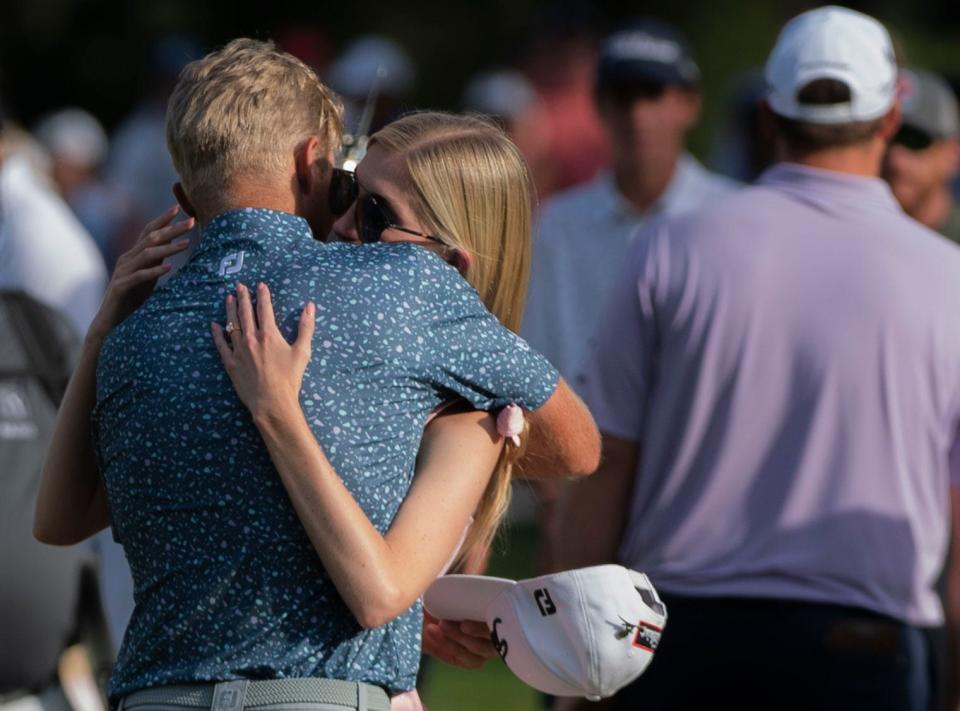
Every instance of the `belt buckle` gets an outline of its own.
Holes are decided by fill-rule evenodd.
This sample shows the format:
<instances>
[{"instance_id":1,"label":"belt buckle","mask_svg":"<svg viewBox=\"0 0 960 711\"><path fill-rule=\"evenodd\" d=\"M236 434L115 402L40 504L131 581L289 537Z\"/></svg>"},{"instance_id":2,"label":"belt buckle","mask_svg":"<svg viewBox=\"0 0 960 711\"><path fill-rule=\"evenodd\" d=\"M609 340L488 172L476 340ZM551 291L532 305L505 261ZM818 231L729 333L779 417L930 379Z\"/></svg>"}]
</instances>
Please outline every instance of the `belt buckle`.
<instances>
[{"instance_id":1,"label":"belt buckle","mask_svg":"<svg viewBox=\"0 0 960 711\"><path fill-rule=\"evenodd\" d=\"M245 698L249 684L249 680L237 680L235 681L221 682L216 684L214 691L211 707L211 711L240 711L244 708Z\"/></svg>"}]
</instances>

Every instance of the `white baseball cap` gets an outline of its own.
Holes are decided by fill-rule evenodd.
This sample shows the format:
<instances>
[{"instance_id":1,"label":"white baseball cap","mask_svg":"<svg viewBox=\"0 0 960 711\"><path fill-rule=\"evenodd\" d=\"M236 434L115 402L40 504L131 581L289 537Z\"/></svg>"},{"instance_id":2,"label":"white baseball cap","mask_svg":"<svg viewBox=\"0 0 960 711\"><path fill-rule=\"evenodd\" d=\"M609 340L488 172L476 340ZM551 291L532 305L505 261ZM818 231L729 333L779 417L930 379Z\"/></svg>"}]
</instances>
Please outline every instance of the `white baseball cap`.
<instances>
[{"instance_id":1,"label":"white baseball cap","mask_svg":"<svg viewBox=\"0 0 960 711\"><path fill-rule=\"evenodd\" d=\"M843 7L826 6L803 13L789 21L781 32L766 65L767 100L775 113L783 117L812 123L835 124L873 120L881 117L890 109L896 96L898 71L892 41L882 23L869 16ZM817 79L835 79L847 85L851 94L851 101L841 104L819 105L800 104L796 96L804 86Z\"/></svg>"},{"instance_id":2,"label":"white baseball cap","mask_svg":"<svg viewBox=\"0 0 960 711\"><path fill-rule=\"evenodd\" d=\"M666 622L667 610L646 575L617 565L600 565L520 581L472 575L449 575L438 578L423 596L427 612L442 620L485 620L491 630L494 646L512 672L531 687L552 695L582 697L595 700L611 696L638 677L649 666Z\"/></svg>"}]
</instances>

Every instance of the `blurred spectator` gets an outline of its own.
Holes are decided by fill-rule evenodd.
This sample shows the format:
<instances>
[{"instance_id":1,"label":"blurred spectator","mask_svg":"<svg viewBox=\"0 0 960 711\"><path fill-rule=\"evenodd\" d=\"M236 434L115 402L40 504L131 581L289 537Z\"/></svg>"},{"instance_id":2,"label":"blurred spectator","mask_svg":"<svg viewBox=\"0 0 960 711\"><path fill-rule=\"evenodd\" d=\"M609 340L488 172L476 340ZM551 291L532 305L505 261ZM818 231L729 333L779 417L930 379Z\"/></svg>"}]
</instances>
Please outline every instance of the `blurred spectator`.
<instances>
[{"instance_id":1,"label":"blurred spectator","mask_svg":"<svg viewBox=\"0 0 960 711\"><path fill-rule=\"evenodd\" d=\"M0 165L0 288L23 291L66 316L78 334L84 334L99 306L107 281L107 270L93 240L53 188L37 172L29 157L36 149L31 146L31 138L5 124L0 141L3 156Z\"/></svg>"},{"instance_id":2,"label":"blurred spectator","mask_svg":"<svg viewBox=\"0 0 960 711\"><path fill-rule=\"evenodd\" d=\"M319 76L323 76L333 57L333 49L330 41L326 34L319 30L308 26L296 26L283 29L276 36L275 40L278 48L297 57L315 71Z\"/></svg>"},{"instance_id":3,"label":"blurred spectator","mask_svg":"<svg viewBox=\"0 0 960 711\"><path fill-rule=\"evenodd\" d=\"M20 289L67 316L78 334L84 334L98 309L107 281L107 270L94 241L53 188L45 184L23 156L30 153L27 140L5 130L4 147L13 153L0 167L0 288ZM117 650L133 608L133 591L132 578L121 548L107 531L94 538L93 545L99 555L99 578L113 649ZM160 144L166 157L165 141Z\"/></svg>"},{"instance_id":4,"label":"blurred spectator","mask_svg":"<svg viewBox=\"0 0 960 711\"><path fill-rule=\"evenodd\" d=\"M109 148L106 133L95 117L80 108L67 108L45 117L37 126L34 134L50 155L52 178L58 190L79 220L95 240L107 265L111 268L117 256L116 242L123 229L130 229L130 216L127 202L119 191L107 185L100 177L100 168Z\"/></svg>"},{"instance_id":5,"label":"blurred spectator","mask_svg":"<svg viewBox=\"0 0 960 711\"><path fill-rule=\"evenodd\" d=\"M620 270L627 247L641 225L656 216L677 214L695 209L736 189L737 183L706 171L685 149L685 135L700 116L699 72L687 43L672 26L643 19L613 34L605 41L596 73L596 98L614 154L613 165L588 183L552 197L544 203L536 232L533 267L523 334L570 379L578 369L606 297L607 287Z\"/></svg>"},{"instance_id":6,"label":"blurred spectator","mask_svg":"<svg viewBox=\"0 0 960 711\"><path fill-rule=\"evenodd\" d=\"M2 157L0 164L0 289L22 291L66 317L77 334L84 334L97 311L107 283L107 271L96 244L54 189L43 180L29 159L36 151L29 136L5 124L0 142ZM133 607L131 577L121 549L107 532L96 537L94 544L100 555L100 582L113 648L117 649Z\"/></svg>"},{"instance_id":7,"label":"blurred spectator","mask_svg":"<svg viewBox=\"0 0 960 711\"><path fill-rule=\"evenodd\" d=\"M126 251L142 226L174 204L172 187L178 179L166 147L165 128L166 103L181 69L188 63L202 54L202 47L191 38L173 34L160 40L150 50L146 70L145 91L140 103L116 130L107 164L106 178L109 183L125 191L137 216L134 224L117 247L117 254ZM179 262L186 261L188 253L180 253Z\"/></svg>"},{"instance_id":8,"label":"blurred spectator","mask_svg":"<svg viewBox=\"0 0 960 711\"><path fill-rule=\"evenodd\" d=\"M579 384L604 436L604 461L597 473L565 499L561 558L570 567L617 560L650 575L671 615L651 668L617 697L623 708L698 710L730 697L733 708L928 711L933 706L934 676L924 627L944 625L944 610L934 586L947 554L951 517L960 517L960 324L960 251L903 213L880 174L887 146L899 127L898 70L888 32L872 17L832 5L801 14L785 25L768 60L765 117L774 127L780 161L751 187L692 214L656 223L635 242L603 316ZM960 633L960 550L954 545L947 621L953 639ZM717 621L737 642L717 644ZM946 665L955 683L960 665Z\"/></svg>"},{"instance_id":9,"label":"blurred spectator","mask_svg":"<svg viewBox=\"0 0 960 711\"><path fill-rule=\"evenodd\" d=\"M960 244L960 211L952 191L952 183L957 176L960 165L960 123L956 96L948 83L936 74L918 69L908 69L901 73L903 123L889 148L884 165L884 176L904 210L912 217Z\"/></svg>"},{"instance_id":10,"label":"blurred spectator","mask_svg":"<svg viewBox=\"0 0 960 711\"><path fill-rule=\"evenodd\" d=\"M527 162L539 195L543 195L552 178L552 161L553 157L544 127L547 121L546 109L537 92L527 78L517 70L501 69L476 74L467 84L462 99L463 111L485 114L497 120L518 147Z\"/></svg>"},{"instance_id":11,"label":"blurred spectator","mask_svg":"<svg viewBox=\"0 0 960 711\"><path fill-rule=\"evenodd\" d=\"M765 90L765 84L761 68L755 68L743 73L734 80L729 116L716 134L710 157L710 165L721 174L745 183L751 183L775 161L775 148L774 137L767 123L761 120L761 107Z\"/></svg>"},{"instance_id":12,"label":"blurred spectator","mask_svg":"<svg viewBox=\"0 0 960 711\"><path fill-rule=\"evenodd\" d=\"M611 150L596 110L593 93L597 58L596 37L592 29L595 19L588 3L559 3L550 9L537 21L537 32L532 39L520 66L539 94L544 107L541 129L549 146L550 164L539 186L541 198L591 179L609 160Z\"/></svg>"},{"instance_id":13,"label":"blurred spectator","mask_svg":"<svg viewBox=\"0 0 960 711\"><path fill-rule=\"evenodd\" d=\"M522 332L532 345L546 355L572 383L607 297L607 289L621 269L626 250L639 227L654 216L679 214L730 193L737 184L707 171L684 149L686 132L697 122L700 113L699 72L687 43L674 28L654 20L639 20L607 37L603 45L596 73L596 99L613 152L613 165L588 183L553 196L544 203L537 228L527 308ZM542 537L548 541L554 539L556 485L539 484ZM541 553L542 565L551 567L546 551Z\"/></svg>"},{"instance_id":14,"label":"blurred spectator","mask_svg":"<svg viewBox=\"0 0 960 711\"><path fill-rule=\"evenodd\" d=\"M51 435L56 409L72 368L78 336L85 331L99 305L106 282L106 269L92 240L53 189L41 177L33 160L38 151L27 134L4 122L0 136L0 460L4 464L0 482L0 567L3 571L0 600L0 704L18 704L25 709L65 710L70 707L58 682L58 663L62 652L80 634L78 608L94 602L96 594L81 596L82 573L95 565L89 545L57 550L38 544L32 537L33 512L41 466Z\"/></svg>"},{"instance_id":15,"label":"blurred spectator","mask_svg":"<svg viewBox=\"0 0 960 711\"><path fill-rule=\"evenodd\" d=\"M354 40L331 66L327 77L330 86L341 95L345 105L344 132L355 134L359 128L371 91L376 87L376 100L372 107L367 136L398 116L405 108L406 102L415 85L416 71L413 62L406 51L394 40L379 35L368 35Z\"/></svg>"}]
</instances>

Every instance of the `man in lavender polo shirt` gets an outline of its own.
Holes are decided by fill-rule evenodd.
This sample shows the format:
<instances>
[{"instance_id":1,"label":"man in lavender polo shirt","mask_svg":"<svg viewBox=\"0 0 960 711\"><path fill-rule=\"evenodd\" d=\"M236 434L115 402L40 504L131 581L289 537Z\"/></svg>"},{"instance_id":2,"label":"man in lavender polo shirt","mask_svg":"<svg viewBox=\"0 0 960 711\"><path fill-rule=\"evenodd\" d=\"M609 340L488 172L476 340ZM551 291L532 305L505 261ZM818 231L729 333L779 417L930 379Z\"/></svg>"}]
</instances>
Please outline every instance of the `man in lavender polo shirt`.
<instances>
[{"instance_id":1,"label":"man in lavender polo shirt","mask_svg":"<svg viewBox=\"0 0 960 711\"><path fill-rule=\"evenodd\" d=\"M949 532L950 456L960 418L960 250L905 215L878 174L885 147L898 128L897 70L888 33L876 20L849 10L827 6L798 16L785 27L767 64L767 115L776 127L782 159L757 185L690 216L663 221L638 238L609 304L579 386L605 435L604 464L591 482L575 487L565 506L561 557L566 568L614 559L649 574L670 609L670 621L650 671L622 693L623 708L906 709L927 709L931 693L928 649L919 627L943 625L944 613L933 585L945 562Z\"/></svg>"}]
</instances>

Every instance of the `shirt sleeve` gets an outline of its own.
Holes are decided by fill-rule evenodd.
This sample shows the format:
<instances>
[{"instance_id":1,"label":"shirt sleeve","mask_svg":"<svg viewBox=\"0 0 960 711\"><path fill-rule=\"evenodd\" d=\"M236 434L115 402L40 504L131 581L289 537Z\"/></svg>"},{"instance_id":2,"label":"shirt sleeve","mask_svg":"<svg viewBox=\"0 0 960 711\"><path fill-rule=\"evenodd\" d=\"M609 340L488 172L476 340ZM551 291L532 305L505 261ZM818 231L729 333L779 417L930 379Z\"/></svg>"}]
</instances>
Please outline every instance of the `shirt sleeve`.
<instances>
[{"instance_id":1,"label":"shirt sleeve","mask_svg":"<svg viewBox=\"0 0 960 711\"><path fill-rule=\"evenodd\" d=\"M655 257L663 228L662 222L643 228L631 246L625 264L610 293L588 351L587 357L576 379L577 389L592 412L601 432L636 442L640 442L655 363L657 346L656 303L656 271Z\"/></svg>"},{"instance_id":2,"label":"shirt sleeve","mask_svg":"<svg viewBox=\"0 0 960 711\"><path fill-rule=\"evenodd\" d=\"M422 266L424 296L431 302L425 353L421 356L428 360L427 367L435 384L468 401L477 409L492 410L514 403L530 411L536 410L546 402L556 389L560 375L546 358L532 348L520 337L505 327L484 306L475 290L454 270L431 254L426 256Z\"/></svg>"}]
</instances>

